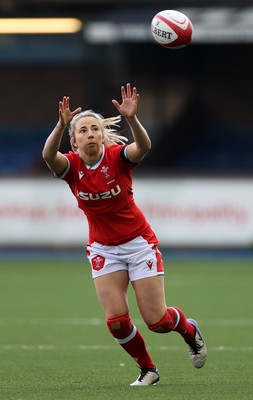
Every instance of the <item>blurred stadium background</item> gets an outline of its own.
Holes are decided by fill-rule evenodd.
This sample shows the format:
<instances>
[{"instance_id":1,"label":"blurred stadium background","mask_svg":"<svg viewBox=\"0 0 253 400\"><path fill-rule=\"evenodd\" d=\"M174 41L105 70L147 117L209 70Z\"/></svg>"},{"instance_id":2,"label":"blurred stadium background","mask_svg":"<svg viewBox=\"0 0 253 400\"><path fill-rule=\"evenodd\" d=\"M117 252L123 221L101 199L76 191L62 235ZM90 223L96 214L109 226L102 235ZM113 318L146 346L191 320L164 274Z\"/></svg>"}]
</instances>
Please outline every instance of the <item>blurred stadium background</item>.
<instances>
[{"instance_id":1,"label":"blurred stadium background","mask_svg":"<svg viewBox=\"0 0 253 400\"><path fill-rule=\"evenodd\" d=\"M120 98L120 86L128 81L137 86L141 96L139 117L150 133L153 144L152 151L135 170L134 181L136 199L160 238L167 273L165 283L169 304L176 304L199 321L208 345L208 362L203 371L195 371L189 362L186 350L178 336L155 335L144 326L137 308L132 288L128 289L132 317L143 333L162 374L162 383L152 390L152 399L162 400L167 398L197 400L223 400L252 399L252 359L253 173L253 58L253 0L172 0L168 1L150 0L0 0L0 301L0 398L4 400L49 400L110 399L117 394L117 399L146 399L150 392L135 393L125 390L138 373L132 360L115 344L105 326L103 313L96 297L84 250L87 237L87 224L65 182L54 180L42 159L41 153L45 140L57 121L59 99L69 94L73 107L91 108L107 116L115 115L116 111L110 102L112 98ZM153 41L149 24L156 12L169 8L185 12L192 20L194 27L193 42L186 48L174 51L163 48ZM79 27L76 33L7 33L6 22L12 30L18 27L17 18L54 18L77 18ZM61 147L64 152L70 149L67 132ZM49 21L43 21L43 28L49 28Z\"/></svg>"},{"instance_id":2,"label":"blurred stadium background","mask_svg":"<svg viewBox=\"0 0 253 400\"><path fill-rule=\"evenodd\" d=\"M237 248L250 250L253 243L253 111L252 104L253 82L252 78L253 62L251 55L253 47L253 12L252 1L227 1L207 0L157 1L125 0L117 1L95 0L0 0L0 70L1 103L0 112L0 221L1 225L0 242L1 251L15 247L43 246L48 247L83 247L87 236L86 225L64 183L54 181L40 156L45 139L56 123L58 102L64 95L69 95L73 107L91 108L106 115L116 115L110 99L120 97L120 86L129 81L138 87L142 98L139 109L139 117L150 133L153 144L152 151L135 171L136 193L137 199L160 238L162 246L166 248ZM170 8L185 12L194 24L193 42L186 48L179 50L168 50L155 43L150 30L150 23L156 12ZM10 18L48 18L73 17L81 22L80 29L74 33L48 34L7 33L1 30L4 21ZM70 150L67 133L61 146L63 151ZM11 26L16 27L15 19Z\"/></svg>"}]
</instances>

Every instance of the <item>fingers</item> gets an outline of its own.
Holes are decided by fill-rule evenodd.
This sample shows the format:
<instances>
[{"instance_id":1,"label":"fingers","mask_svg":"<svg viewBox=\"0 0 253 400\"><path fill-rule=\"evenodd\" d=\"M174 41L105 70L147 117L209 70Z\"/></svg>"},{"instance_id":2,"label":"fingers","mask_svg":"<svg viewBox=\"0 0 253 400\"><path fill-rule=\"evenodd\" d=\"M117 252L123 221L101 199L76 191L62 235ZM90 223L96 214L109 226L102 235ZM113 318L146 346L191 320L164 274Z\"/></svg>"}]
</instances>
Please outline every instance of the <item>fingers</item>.
<instances>
[{"instance_id":1,"label":"fingers","mask_svg":"<svg viewBox=\"0 0 253 400\"><path fill-rule=\"evenodd\" d=\"M68 96L64 96L62 100L60 101L59 102L59 110L63 112L65 110L69 111L71 112L69 106L70 108L70 98ZM78 107L71 113L74 114L74 115L81 112L82 110L82 108L81 107Z\"/></svg>"},{"instance_id":2,"label":"fingers","mask_svg":"<svg viewBox=\"0 0 253 400\"><path fill-rule=\"evenodd\" d=\"M132 98L133 100L137 100L137 97L139 97L136 87L131 88L131 84L127 82L126 87L122 86L121 89L122 100L125 100L127 98Z\"/></svg>"},{"instance_id":3,"label":"fingers","mask_svg":"<svg viewBox=\"0 0 253 400\"><path fill-rule=\"evenodd\" d=\"M60 101L59 102L59 109L63 111L63 110L68 109L69 109L70 98L68 96L64 96L62 100Z\"/></svg>"},{"instance_id":4,"label":"fingers","mask_svg":"<svg viewBox=\"0 0 253 400\"><path fill-rule=\"evenodd\" d=\"M127 93L127 97L130 98L132 94L131 91L131 87L130 83L127 83L126 87Z\"/></svg>"},{"instance_id":5,"label":"fingers","mask_svg":"<svg viewBox=\"0 0 253 400\"><path fill-rule=\"evenodd\" d=\"M80 107L76 108L72 113L74 115L78 114L78 113L82 112L82 108Z\"/></svg>"},{"instance_id":6,"label":"fingers","mask_svg":"<svg viewBox=\"0 0 253 400\"><path fill-rule=\"evenodd\" d=\"M121 86L121 92L122 100L126 99L126 91L124 86Z\"/></svg>"},{"instance_id":7,"label":"fingers","mask_svg":"<svg viewBox=\"0 0 253 400\"><path fill-rule=\"evenodd\" d=\"M113 99L112 102L112 103L119 111L120 105L117 100Z\"/></svg>"}]
</instances>

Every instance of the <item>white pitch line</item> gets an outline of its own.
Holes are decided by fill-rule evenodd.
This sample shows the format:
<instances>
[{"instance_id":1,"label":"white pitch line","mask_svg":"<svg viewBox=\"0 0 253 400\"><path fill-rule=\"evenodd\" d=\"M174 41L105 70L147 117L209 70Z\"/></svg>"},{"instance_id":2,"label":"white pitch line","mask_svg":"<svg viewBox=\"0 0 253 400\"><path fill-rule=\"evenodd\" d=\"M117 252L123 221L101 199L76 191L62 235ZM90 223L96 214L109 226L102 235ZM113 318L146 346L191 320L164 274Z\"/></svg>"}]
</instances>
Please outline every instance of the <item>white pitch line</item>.
<instances>
[{"instance_id":1,"label":"white pitch line","mask_svg":"<svg viewBox=\"0 0 253 400\"><path fill-rule=\"evenodd\" d=\"M21 325L69 325L87 325L94 326L101 325L105 324L105 320L100 318L62 318L58 317L52 318L43 318L35 317L33 318L0 318L0 325L10 325L14 324Z\"/></svg>"},{"instance_id":2,"label":"white pitch line","mask_svg":"<svg viewBox=\"0 0 253 400\"><path fill-rule=\"evenodd\" d=\"M0 345L0 350L17 350L36 351L40 351L44 350L48 351L57 350L67 349L76 350L89 351L100 350L98 351L107 350L111 351L114 350L118 350L120 347L116 345L83 345L85 344L74 346L64 346L43 344L33 345L29 344L15 345L6 344L4 345ZM209 346L208 349L209 351L226 352L253 352L253 346L225 346L221 345L219 346ZM166 346L149 346L149 350L168 351L185 351L185 346Z\"/></svg>"},{"instance_id":3,"label":"white pitch line","mask_svg":"<svg viewBox=\"0 0 253 400\"><path fill-rule=\"evenodd\" d=\"M33 326L42 325L49 325L72 326L79 326L83 325L88 326L96 326L105 325L105 319L101 318L64 318L60 317L46 318L34 317L32 318L0 318L0 326L9 325L35 325ZM203 326L220 327L253 327L253 319L216 319L202 320L198 320L199 325ZM137 319L133 318L134 323L137 325L146 325L142 319Z\"/></svg>"}]
</instances>

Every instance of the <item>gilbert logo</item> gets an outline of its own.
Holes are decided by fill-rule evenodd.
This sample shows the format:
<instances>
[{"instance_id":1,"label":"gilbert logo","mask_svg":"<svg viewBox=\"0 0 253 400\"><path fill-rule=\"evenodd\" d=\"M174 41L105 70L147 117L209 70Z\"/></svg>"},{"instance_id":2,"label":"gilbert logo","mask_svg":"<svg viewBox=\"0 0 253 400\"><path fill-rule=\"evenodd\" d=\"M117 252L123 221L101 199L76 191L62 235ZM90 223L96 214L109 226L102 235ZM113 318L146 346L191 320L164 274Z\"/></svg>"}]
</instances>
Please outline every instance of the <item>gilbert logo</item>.
<instances>
[{"instance_id":1,"label":"gilbert logo","mask_svg":"<svg viewBox=\"0 0 253 400\"><path fill-rule=\"evenodd\" d=\"M146 263L149 269L151 270L152 268L153 262L151 261L147 261Z\"/></svg>"}]
</instances>

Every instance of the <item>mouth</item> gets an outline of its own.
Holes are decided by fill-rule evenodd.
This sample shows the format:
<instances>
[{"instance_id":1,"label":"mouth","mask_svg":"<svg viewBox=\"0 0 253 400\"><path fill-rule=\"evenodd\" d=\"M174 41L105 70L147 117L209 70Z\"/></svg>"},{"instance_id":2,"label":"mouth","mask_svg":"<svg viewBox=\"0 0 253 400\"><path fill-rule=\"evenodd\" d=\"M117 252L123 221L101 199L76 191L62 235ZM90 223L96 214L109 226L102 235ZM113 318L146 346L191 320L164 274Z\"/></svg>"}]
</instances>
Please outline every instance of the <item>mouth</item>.
<instances>
[{"instance_id":1,"label":"mouth","mask_svg":"<svg viewBox=\"0 0 253 400\"><path fill-rule=\"evenodd\" d=\"M92 152L96 151L97 147L97 143L95 142L90 142L86 144L86 149L89 151L94 151Z\"/></svg>"}]
</instances>

